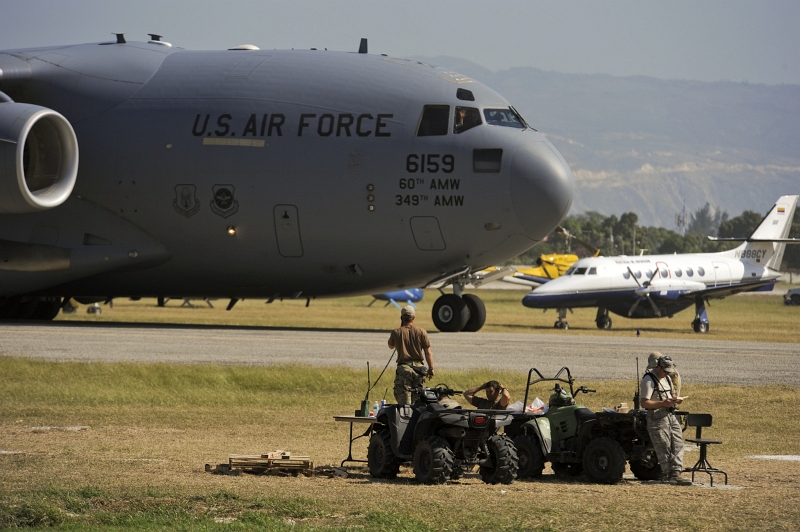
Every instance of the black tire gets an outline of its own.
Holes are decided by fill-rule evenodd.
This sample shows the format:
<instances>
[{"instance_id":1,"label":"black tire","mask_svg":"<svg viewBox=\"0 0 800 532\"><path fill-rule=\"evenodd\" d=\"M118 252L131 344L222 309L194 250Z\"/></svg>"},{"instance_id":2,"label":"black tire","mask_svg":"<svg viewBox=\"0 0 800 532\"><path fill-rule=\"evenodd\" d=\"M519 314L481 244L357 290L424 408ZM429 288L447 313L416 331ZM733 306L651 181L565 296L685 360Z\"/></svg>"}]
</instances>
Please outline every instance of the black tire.
<instances>
[{"instance_id":1,"label":"black tire","mask_svg":"<svg viewBox=\"0 0 800 532\"><path fill-rule=\"evenodd\" d=\"M32 319L49 321L54 319L58 314L61 308L61 298L45 298L40 300L32 316Z\"/></svg>"},{"instance_id":2,"label":"black tire","mask_svg":"<svg viewBox=\"0 0 800 532\"><path fill-rule=\"evenodd\" d=\"M430 436L424 440L419 442L414 452L413 461L413 468L416 479L423 484L444 484L451 476L454 465L454 456L452 451L446 441L442 438L438 436Z\"/></svg>"},{"instance_id":3,"label":"black tire","mask_svg":"<svg viewBox=\"0 0 800 532\"><path fill-rule=\"evenodd\" d=\"M551 466L556 477L563 479L573 478L578 476L584 471L581 463L570 463L552 462Z\"/></svg>"},{"instance_id":4,"label":"black tire","mask_svg":"<svg viewBox=\"0 0 800 532\"><path fill-rule=\"evenodd\" d=\"M432 313L433 322L437 329L443 332L459 332L463 330L469 318L469 313L466 302L462 298L452 294L445 294L438 298L433 306Z\"/></svg>"},{"instance_id":5,"label":"black tire","mask_svg":"<svg viewBox=\"0 0 800 532\"><path fill-rule=\"evenodd\" d=\"M632 473L638 479L652 481L662 479L663 473L654 450L650 449L643 460L632 460L628 462Z\"/></svg>"},{"instance_id":6,"label":"black tire","mask_svg":"<svg viewBox=\"0 0 800 532\"><path fill-rule=\"evenodd\" d=\"M472 294L464 294L462 297L469 311L469 317L466 324L462 330L465 332L477 332L482 328L486 320L486 310L484 302L479 297Z\"/></svg>"},{"instance_id":7,"label":"black tire","mask_svg":"<svg viewBox=\"0 0 800 532\"><path fill-rule=\"evenodd\" d=\"M610 330L612 325L612 321L611 318L606 316L596 321L597 328L599 329L606 330Z\"/></svg>"},{"instance_id":8,"label":"black tire","mask_svg":"<svg viewBox=\"0 0 800 532\"><path fill-rule=\"evenodd\" d=\"M517 479L541 477L544 466L545 458L541 448L537 436L522 434L514 438L513 442L516 448L518 457L518 466Z\"/></svg>"},{"instance_id":9,"label":"black tire","mask_svg":"<svg viewBox=\"0 0 800 532\"><path fill-rule=\"evenodd\" d=\"M568 330L569 328L568 322L564 321L562 322L562 326L561 328L565 330Z\"/></svg>"},{"instance_id":10,"label":"black tire","mask_svg":"<svg viewBox=\"0 0 800 532\"><path fill-rule=\"evenodd\" d=\"M511 439L506 434L494 434L487 439L487 444L489 452L490 463L481 465L479 470L482 481L488 484L511 484L517 476L518 464L518 457L516 449Z\"/></svg>"},{"instance_id":11,"label":"black tire","mask_svg":"<svg viewBox=\"0 0 800 532\"><path fill-rule=\"evenodd\" d=\"M391 435L389 429L385 429L378 432L374 432L370 439L367 458L371 475L376 478L395 479L398 473L400 468L400 460L393 454L391 446Z\"/></svg>"},{"instance_id":12,"label":"black tire","mask_svg":"<svg viewBox=\"0 0 800 532\"><path fill-rule=\"evenodd\" d=\"M622 480L626 464L623 447L616 441L607 437L602 437L591 440L584 451L582 462L584 472L590 481L603 484L614 484Z\"/></svg>"},{"instance_id":13,"label":"black tire","mask_svg":"<svg viewBox=\"0 0 800 532\"><path fill-rule=\"evenodd\" d=\"M709 325L708 323L704 323L698 319L695 319L692 324L694 332L703 334L707 333L709 329Z\"/></svg>"},{"instance_id":14,"label":"black tire","mask_svg":"<svg viewBox=\"0 0 800 532\"><path fill-rule=\"evenodd\" d=\"M796 305L800 306L800 294L792 294L790 298L793 304Z\"/></svg>"}]
</instances>

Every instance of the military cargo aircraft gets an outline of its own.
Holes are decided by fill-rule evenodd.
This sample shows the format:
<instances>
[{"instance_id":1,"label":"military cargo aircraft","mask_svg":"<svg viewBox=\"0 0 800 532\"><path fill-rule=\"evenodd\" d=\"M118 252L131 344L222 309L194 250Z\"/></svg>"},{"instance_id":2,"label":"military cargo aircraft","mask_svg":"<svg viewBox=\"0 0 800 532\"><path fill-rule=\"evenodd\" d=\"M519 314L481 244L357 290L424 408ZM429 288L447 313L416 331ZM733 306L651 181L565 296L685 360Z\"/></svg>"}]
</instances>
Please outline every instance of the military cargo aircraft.
<instances>
[{"instance_id":1,"label":"military cargo aircraft","mask_svg":"<svg viewBox=\"0 0 800 532\"><path fill-rule=\"evenodd\" d=\"M564 275L537 288L525 296L522 303L526 307L542 309L556 308L559 316L553 327L568 329L568 323L564 318L569 308L597 307L596 326L601 329L610 329L612 323L609 312L632 318L670 317L694 304L696 316L690 325L696 333L706 333L709 329L709 322L705 306L706 301L748 291L771 290L780 276L779 269L787 243L800 243L800 239L787 239L799 195L780 197L761 223L748 238L709 238L713 240L745 241L733 250L715 253L597 257L580 259Z\"/></svg>"},{"instance_id":2,"label":"military cargo aircraft","mask_svg":"<svg viewBox=\"0 0 800 532\"><path fill-rule=\"evenodd\" d=\"M227 298L229 310L241 298L313 298L376 293L443 283L454 288L435 302L432 320L443 331L479 330L486 313L471 312L478 297L462 298L464 287L478 270L514 257L544 238L568 214L574 190L572 172L561 155L544 136L530 127L504 97L468 77L421 62L368 53L365 38L355 53L316 50L263 51L250 44L222 51L187 51L151 34L148 42L128 42L123 33L110 41L0 52L0 317L52 319L70 296L86 304L118 297Z\"/></svg>"}]
</instances>

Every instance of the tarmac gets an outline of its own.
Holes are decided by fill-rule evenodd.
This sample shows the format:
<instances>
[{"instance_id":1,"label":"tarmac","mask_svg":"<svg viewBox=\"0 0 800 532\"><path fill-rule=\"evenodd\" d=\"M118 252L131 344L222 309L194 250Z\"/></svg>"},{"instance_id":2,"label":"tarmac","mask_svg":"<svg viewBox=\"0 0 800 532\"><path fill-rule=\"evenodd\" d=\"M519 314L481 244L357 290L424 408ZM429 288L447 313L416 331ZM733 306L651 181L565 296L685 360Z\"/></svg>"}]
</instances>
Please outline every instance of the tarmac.
<instances>
[{"instance_id":1,"label":"tarmac","mask_svg":"<svg viewBox=\"0 0 800 532\"><path fill-rule=\"evenodd\" d=\"M83 323L73 322L19 323L0 322L0 355L55 361L83 361L242 365L303 364L318 366L343 366L365 370L368 361L374 378L385 366L392 352L387 346L389 331L349 330L190 325ZM800 344L793 343L720 341L698 338L684 339L608 336L571 336L568 331L558 334L446 333L429 331L437 374L433 382L447 382L447 370L494 369L525 373L533 366L550 377L563 366L567 366L578 380L636 380L636 360L639 356L639 374L643 371L650 352L657 351L674 357L684 382L722 383L748 385L775 384L800 385Z\"/></svg>"}]
</instances>

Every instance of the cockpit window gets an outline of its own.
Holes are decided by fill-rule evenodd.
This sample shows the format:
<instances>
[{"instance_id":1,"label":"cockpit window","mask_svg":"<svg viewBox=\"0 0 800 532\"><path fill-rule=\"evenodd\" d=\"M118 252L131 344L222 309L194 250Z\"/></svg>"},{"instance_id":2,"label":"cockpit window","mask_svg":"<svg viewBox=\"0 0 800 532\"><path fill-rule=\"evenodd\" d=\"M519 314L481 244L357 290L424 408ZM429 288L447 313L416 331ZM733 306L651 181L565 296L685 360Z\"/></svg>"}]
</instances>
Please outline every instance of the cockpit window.
<instances>
[{"instance_id":1,"label":"cockpit window","mask_svg":"<svg viewBox=\"0 0 800 532\"><path fill-rule=\"evenodd\" d=\"M449 122L449 106L445 105L426 105L423 109L422 117L417 132L417 136L438 136L447 135Z\"/></svg>"},{"instance_id":2,"label":"cockpit window","mask_svg":"<svg viewBox=\"0 0 800 532\"><path fill-rule=\"evenodd\" d=\"M527 125L518 113L516 113L511 107L506 109L484 109L484 116L487 124L491 125L509 127L521 129L525 129Z\"/></svg>"},{"instance_id":3,"label":"cockpit window","mask_svg":"<svg viewBox=\"0 0 800 532\"><path fill-rule=\"evenodd\" d=\"M570 275L575 271L575 267L570 267L565 273L564 275L566 276Z\"/></svg>"},{"instance_id":4,"label":"cockpit window","mask_svg":"<svg viewBox=\"0 0 800 532\"><path fill-rule=\"evenodd\" d=\"M455 110L453 132L457 134L464 132L472 128L482 124L479 110L474 108L462 107L456 107Z\"/></svg>"},{"instance_id":5,"label":"cockpit window","mask_svg":"<svg viewBox=\"0 0 800 532\"><path fill-rule=\"evenodd\" d=\"M588 272L589 275L596 275L597 273L597 268L595 267L591 267Z\"/></svg>"},{"instance_id":6,"label":"cockpit window","mask_svg":"<svg viewBox=\"0 0 800 532\"><path fill-rule=\"evenodd\" d=\"M578 268L577 268L575 272L575 275L583 275L586 273L587 269L588 268L582 267Z\"/></svg>"}]
</instances>

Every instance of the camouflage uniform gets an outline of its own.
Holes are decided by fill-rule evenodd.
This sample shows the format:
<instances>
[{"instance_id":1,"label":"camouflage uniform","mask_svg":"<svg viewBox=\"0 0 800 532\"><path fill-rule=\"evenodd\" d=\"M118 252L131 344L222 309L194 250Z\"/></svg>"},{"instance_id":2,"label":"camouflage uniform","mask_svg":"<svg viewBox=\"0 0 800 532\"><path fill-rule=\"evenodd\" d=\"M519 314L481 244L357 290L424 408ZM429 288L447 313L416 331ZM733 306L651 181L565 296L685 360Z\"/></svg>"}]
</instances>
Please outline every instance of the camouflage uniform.
<instances>
[{"instance_id":1,"label":"camouflage uniform","mask_svg":"<svg viewBox=\"0 0 800 532\"><path fill-rule=\"evenodd\" d=\"M679 476L683 469L683 456L684 450L683 435L679 421L673 412L673 408L647 409L647 429L650 437L665 479L672 477ZM659 380L655 373L647 372L641 382L642 397L660 401L674 396L674 390L672 382L669 377Z\"/></svg>"},{"instance_id":2,"label":"camouflage uniform","mask_svg":"<svg viewBox=\"0 0 800 532\"><path fill-rule=\"evenodd\" d=\"M404 322L402 326L392 331L389 340L389 347L397 350L397 367L394 385L394 395L398 404L410 404L418 400L418 394L411 393L411 389L422 386L424 382L424 377L413 370L412 366L423 366L427 351L431 347L427 331L413 324L413 320ZM401 316L406 319L414 317L414 309L408 306L402 309ZM431 358L428 364L433 364Z\"/></svg>"}]
</instances>

